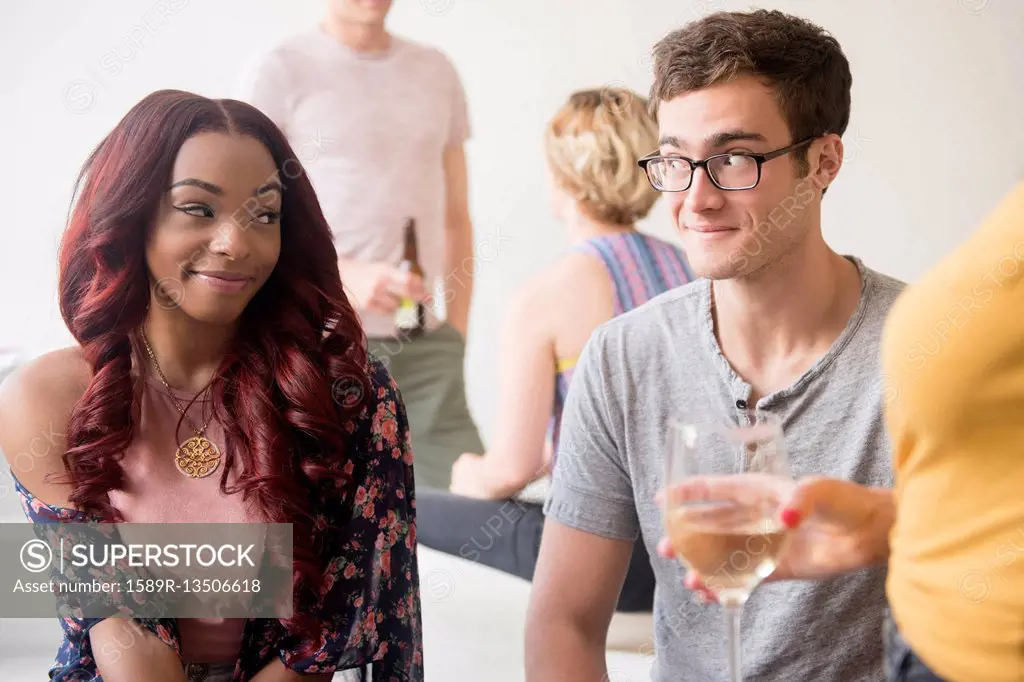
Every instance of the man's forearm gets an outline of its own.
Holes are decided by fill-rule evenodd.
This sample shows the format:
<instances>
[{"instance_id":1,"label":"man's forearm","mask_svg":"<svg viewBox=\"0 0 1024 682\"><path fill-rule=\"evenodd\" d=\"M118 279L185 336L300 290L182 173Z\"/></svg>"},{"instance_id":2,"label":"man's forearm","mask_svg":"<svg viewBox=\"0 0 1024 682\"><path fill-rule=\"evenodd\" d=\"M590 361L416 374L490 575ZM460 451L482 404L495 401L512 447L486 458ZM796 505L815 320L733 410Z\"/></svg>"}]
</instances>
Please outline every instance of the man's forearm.
<instances>
[{"instance_id":1,"label":"man's forearm","mask_svg":"<svg viewBox=\"0 0 1024 682\"><path fill-rule=\"evenodd\" d=\"M478 266L474 261L473 250L472 225L461 220L458 225L449 225L446 246L444 280L447 321L466 337L473 287L474 273Z\"/></svg>"}]
</instances>

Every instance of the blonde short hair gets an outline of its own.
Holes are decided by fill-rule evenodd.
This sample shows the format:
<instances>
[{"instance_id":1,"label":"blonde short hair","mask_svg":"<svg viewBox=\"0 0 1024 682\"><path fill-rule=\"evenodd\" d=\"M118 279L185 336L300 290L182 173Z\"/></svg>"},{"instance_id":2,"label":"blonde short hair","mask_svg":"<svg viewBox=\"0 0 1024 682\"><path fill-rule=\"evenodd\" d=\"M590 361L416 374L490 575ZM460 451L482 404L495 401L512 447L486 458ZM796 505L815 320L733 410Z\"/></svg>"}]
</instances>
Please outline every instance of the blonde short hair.
<instances>
[{"instance_id":1,"label":"blonde short hair","mask_svg":"<svg viewBox=\"0 0 1024 682\"><path fill-rule=\"evenodd\" d=\"M591 219L615 225L628 226L645 217L660 196L651 186L644 172L637 164L637 160L657 147L657 125L648 112L646 99L629 89L608 87L600 90L582 90L573 93L547 126L545 137L545 152L555 182L579 203L581 211Z\"/></svg>"}]
</instances>

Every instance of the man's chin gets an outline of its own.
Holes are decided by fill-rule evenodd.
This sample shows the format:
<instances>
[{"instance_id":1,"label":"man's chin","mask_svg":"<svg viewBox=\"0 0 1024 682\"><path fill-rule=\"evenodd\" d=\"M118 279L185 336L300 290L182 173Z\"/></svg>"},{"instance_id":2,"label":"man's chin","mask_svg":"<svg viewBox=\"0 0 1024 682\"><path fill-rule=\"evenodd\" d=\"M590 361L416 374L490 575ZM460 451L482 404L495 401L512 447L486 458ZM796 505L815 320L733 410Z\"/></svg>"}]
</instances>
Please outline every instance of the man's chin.
<instances>
[{"instance_id":1,"label":"man's chin","mask_svg":"<svg viewBox=\"0 0 1024 682\"><path fill-rule=\"evenodd\" d=\"M687 252L688 260L691 269L697 277L715 280L721 280L734 278L743 272L747 258L742 251L724 250L720 253L705 250L696 252L694 256Z\"/></svg>"}]
</instances>

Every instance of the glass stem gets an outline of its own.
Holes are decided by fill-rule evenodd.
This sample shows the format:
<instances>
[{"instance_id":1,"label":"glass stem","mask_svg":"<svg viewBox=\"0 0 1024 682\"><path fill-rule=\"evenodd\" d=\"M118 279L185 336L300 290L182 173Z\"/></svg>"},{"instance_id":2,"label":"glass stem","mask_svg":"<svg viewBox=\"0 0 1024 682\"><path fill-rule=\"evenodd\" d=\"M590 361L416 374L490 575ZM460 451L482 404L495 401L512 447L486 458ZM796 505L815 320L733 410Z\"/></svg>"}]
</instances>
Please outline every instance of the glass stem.
<instances>
[{"instance_id":1,"label":"glass stem","mask_svg":"<svg viewBox=\"0 0 1024 682\"><path fill-rule=\"evenodd\" d=\"M743 607L743 601L729 599L722 602L725 614L727 632L728 660L730 675L729 682L742 682L741 659L741 619Z\"/></svg>"}]
</instances>

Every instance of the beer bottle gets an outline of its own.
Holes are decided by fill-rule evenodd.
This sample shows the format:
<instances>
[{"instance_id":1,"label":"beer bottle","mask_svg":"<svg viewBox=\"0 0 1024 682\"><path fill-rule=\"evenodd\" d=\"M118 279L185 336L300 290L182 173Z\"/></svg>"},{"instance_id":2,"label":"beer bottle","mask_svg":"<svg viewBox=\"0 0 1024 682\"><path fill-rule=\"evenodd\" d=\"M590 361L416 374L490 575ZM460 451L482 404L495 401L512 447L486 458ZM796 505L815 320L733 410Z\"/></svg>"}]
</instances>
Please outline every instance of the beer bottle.
<instances>
[{"instance_id":1,"label":"beer bottle","mask_svg":"<svg viewBox=\"0 0 1024 682\"><path fill-rule=\"evenodd\" d=\"M410 336L417 336L425 330L426 321L425 316L425 308L422 302L416 301L408 297L403 297L395 314L395 325L402 332ZM404 243L402 259L399 268L423 279L424 273L418 259L417 239L415 229L415 222L414 218L408 218L405 225Z\"/></svg>"}]
</instances>

